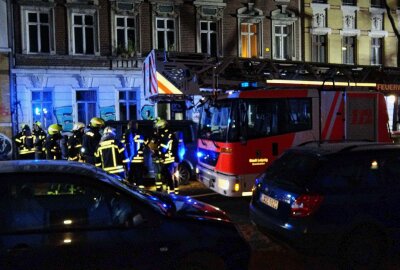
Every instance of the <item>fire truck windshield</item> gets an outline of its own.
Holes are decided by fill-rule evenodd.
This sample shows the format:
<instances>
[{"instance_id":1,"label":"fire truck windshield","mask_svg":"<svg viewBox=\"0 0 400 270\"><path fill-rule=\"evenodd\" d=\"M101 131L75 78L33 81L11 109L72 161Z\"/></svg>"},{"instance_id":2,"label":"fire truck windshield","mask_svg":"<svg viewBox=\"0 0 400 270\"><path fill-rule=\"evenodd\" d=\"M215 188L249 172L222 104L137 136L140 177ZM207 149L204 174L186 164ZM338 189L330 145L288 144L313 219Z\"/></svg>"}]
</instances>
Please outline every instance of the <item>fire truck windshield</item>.
<instances>
[{"instance_id":1,"label":"fire truck windshield","mask_svg":"<svg viewBox=\"0 0 400 270\"><path fill-rule=\"evenodd\" d=\"M202 112L199 127L199 139L206 139L220 142L233 141L239 141L239 124L238 117L237 102L229 101L218 101L213 104L208 104L204 106Z\"/></svg>"}]
</instances>

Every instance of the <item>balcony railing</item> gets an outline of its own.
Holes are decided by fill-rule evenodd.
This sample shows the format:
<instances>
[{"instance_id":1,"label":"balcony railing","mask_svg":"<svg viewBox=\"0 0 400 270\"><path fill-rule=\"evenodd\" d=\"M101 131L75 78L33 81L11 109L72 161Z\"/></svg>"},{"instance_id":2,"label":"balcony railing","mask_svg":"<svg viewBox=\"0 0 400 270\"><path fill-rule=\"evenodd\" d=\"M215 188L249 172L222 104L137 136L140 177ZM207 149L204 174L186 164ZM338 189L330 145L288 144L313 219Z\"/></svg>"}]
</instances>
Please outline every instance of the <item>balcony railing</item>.
<instances>
[{"instance_id":1,"label":"balcony railing","mask_svg":"<svg viewBox=\"0 0 400 270\"><path fill-rule=\"evenodd\" d=\"M136 57L122 58L124 57L118 57L111 59L111 68L114 69L131 69L142 68L143 64L143 59L142 57L138 57L134 56Z\"/></svg>"}]
</instances>

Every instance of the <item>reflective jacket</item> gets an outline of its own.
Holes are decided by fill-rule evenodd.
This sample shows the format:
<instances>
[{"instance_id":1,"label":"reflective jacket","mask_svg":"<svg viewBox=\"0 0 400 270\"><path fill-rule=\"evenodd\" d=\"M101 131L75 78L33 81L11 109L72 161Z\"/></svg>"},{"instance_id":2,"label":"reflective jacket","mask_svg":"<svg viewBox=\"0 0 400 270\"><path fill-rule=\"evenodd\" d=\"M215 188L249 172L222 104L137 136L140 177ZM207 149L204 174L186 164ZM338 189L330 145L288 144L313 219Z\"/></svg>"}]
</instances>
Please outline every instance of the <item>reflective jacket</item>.
<instances>
[{"instance_id":1,"label":"reflective jacket","mask_svg":"<svg viewBox=\"0 0 400 270\"><path fill-rule=\"evenodd\" d=\"M169 131L167 127L166 129L162 129L158 131L159 137L159 142L157 150L158 152L157 156L160 158L160 163L163 164L169 164L175 162L175 158L173 148L175 138L174 134Z\"/></svg>"},{"instance_id":2,"label":"reflective jacket","mask_svg":"<svg viewBox=\"0 0 400 270\"><path fill-rule=\"evenodd\" d=\"M93 157L94 156L99 143L101 138L101 135L98 128L92 128L92 127L85 131L85 132L82 138L82 146L81 151L83 156L89 156Z\"/></svg>"},{"instance_id":3,"label":"reflective jacket","mask_svg":"<svg viewBox=\"0 0 400 270\"><path fill-rule=\"evenodd\" d=\"M62 159L61 142L62 137L61 134L57 133L58 134L48 135L45 142L46 155L46 159L51 160L60 160Z\"/></svg>"},{"instance_id":4,"label":"reflective jacket","mask_svg":"<svg viewBox=\"0 0 400 270\"><path fill-rule=\"evenodd\" d=\"M95 154L96 161L95 165L98 167L102 167L107 172L114 174L125 172L125 168L129 160L125 148L121 142L115 139L111 138L100 142L97 150Z\"/></svg>"},{"instance_id":5,"label":"reflective jacket","mask_svg":"<svg viewBox=\"0 0 400 270\"><path fill-rule=\"evenodd\" d=\"M67 144L68 150L68 160L76 161L80 160L80 157L82 145L83 134L82 132L78 130L79 131L74 131L72 135L68 138Z\"/></svg>"},{"instance_id":6,"label":"reflective jacket","mask_svg":"<svg viewBox=\"0 0 400 270\"><path fill-rule=\"evenodd\" d=\"M124 143L129 158L131 163L144 163L144 137L133 130L127 130L123 135L122 141L120 142Z\"/></svg>"},{"instance_id":7,"label":"reflective jacket","mask_svg":"<svg viewBox=\"0 0 400 270\"><path fill-rule=\"evenodd\" d=\"M39 127L36 131L34 128L32 133L33 139L33 141L36 152L45 152L45 142L47 135L45 131L41 128Z\"/></svg>"},{"instance_id":8,"label":"reflective jacket","mask_svg":"<svg viewBox=\"0 0 400 270\"><path fill-rule=\"evenodd\" d=\"M33 137L30 131L31 130L23 130L17 134L15 138L15 141L16 145L18 148L19 155L24 155L31 154L35 152L33 141Z\"/></svg>"}]
</instances>

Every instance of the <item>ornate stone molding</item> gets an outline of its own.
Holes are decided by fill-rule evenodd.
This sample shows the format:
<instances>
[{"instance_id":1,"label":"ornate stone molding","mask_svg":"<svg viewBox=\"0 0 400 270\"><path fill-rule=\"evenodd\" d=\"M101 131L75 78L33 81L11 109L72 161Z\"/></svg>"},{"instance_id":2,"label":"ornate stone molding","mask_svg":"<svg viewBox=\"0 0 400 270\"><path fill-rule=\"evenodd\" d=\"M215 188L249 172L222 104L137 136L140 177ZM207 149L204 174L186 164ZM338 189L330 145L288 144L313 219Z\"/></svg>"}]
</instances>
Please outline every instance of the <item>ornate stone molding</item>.
<instances>
[{"instance_id":1,"label":"ornate stone molding","mask_svg":"<svg viewBox=\"0 0 400 270\"><path fill-rule=\"evenodd\" d=\"M93 79L93 77L86 75L77 75L76 78L78 82L79 87L82 88L88 88L92 87Z\"/></svg>"},{"instance_id":2,"label":"ornate stone molding","mask_svg":"<svg viewBox=\"0 0 400 270\"><path fill-rule=\"evenodd\" d=\"M124 88L132 88L134 86L134 82L135 82L134 76L121 75L119 78L121 82L121 86Z\"/></svg>"},{"instance_id":3,"label":"ornate stone molding","mask_svg":"<svg viewBox=\"0 0 400 270\"><path fill-rule=\"evenodd\" d=\"M36 75L32 74L31 76L30 74L30 80L33 87L34 88L43 88L44 86L44 84L45 80L44 75Z\"/></svg>"}]
</instances>

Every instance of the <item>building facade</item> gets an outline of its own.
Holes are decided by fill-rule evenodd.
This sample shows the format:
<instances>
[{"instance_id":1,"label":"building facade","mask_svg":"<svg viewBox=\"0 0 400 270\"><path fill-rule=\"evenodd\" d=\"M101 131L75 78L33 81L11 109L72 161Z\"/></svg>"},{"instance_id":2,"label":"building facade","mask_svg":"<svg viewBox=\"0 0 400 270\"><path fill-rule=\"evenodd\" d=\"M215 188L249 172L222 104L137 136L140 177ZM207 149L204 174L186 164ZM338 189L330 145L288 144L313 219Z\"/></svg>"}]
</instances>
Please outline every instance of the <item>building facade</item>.
<instances>
[{"instance_id":1,"label":"building facade","mask_svg":"<svg viewBox=\"0 0 400 270\"><path fill-rule=\"evenodd\" d=\"M40 121L45 128L56 122L63 126L64 131L70 131L75 121L87 123L94 115L110 120L149 119L160 116L170 119L192 119L191 111L185 109L190 106L181 101L174 103L154 103L143 95L143 60L152 49L206 54L217 57L231 56L265 58L286 61L300 61L365 65L381 65L396 66L398 42L383 4L374 0L313 1L285 0L88 0L15 0L11 6L12 23L10 30L13 37L13 51L11 107L3 110L13 112L13 135L17 132L20 124ZM387 3L397 26L399 19L396 3L392 0ZM0 56L1 67L5 67L4 52ZM3 6L5 0L0 0Z\"/></svg>"},{"instance_id":2,"label":"building facade","mask_svg":"<svg viewBox=\"0 0 400 270\"><path fill-rule=\"evenodd\" d=\"M11 102L10 90L11 88L10 71L10 67L12 60L11 56L10 33L11 26L10 13L10 2L7 0L0 0L0 160L9 159L12 155L12 123L11 119L12 111L10 106Z\"/></svg>"}]
</instances>

